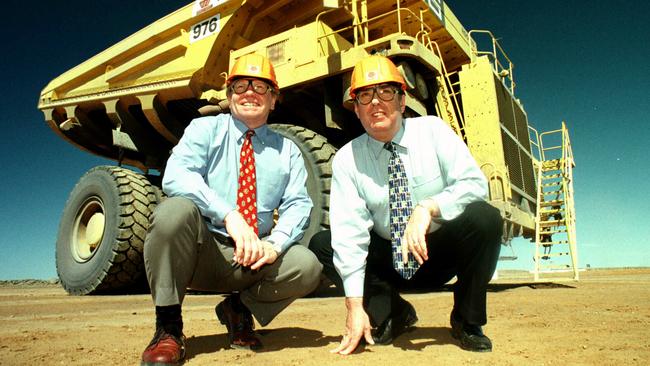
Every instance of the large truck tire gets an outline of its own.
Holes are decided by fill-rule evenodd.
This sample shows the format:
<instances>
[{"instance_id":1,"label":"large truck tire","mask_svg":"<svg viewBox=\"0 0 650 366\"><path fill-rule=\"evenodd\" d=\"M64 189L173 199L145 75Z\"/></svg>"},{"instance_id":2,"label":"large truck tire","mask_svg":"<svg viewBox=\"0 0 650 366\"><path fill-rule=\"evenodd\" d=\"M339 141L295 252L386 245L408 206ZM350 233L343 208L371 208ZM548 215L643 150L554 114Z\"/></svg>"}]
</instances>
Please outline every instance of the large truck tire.
<instances>
[{"instance_id":1,"label":"large truck tire","mask_svg":"<svg viewBox=\"0 0 650 366\"><path fill-rule=\"evenodd\" d=\"M70 194L62 215L56 247L56 263L58 275L62 285L69 294L82 295L97 293L122 293L142 290L143 284L146 290L146 280L143 257L143 246L149 223L150 216L160 197L155 188L145 177L130 170L111 166L98 166L88 171L78 182Z\"/></svg>"},{"instance_id":2,"label":"large truck tire","mask_svg":"<svg viewBox=\"0 0 650 366\"><path fill-rule=\"evenodd\" d=\"M307 246L312 236L319 231L330 228L329 219L329 202L332 172L331 162L336 150L333 146L328 143L326 138L308 129L302 127L286 124L271 124L270 126L273 130L296 143L302 154L308 175L307 182L307 190L314 206L311 213L309 226L299 244Z\"/></svg>"}]
</instances>

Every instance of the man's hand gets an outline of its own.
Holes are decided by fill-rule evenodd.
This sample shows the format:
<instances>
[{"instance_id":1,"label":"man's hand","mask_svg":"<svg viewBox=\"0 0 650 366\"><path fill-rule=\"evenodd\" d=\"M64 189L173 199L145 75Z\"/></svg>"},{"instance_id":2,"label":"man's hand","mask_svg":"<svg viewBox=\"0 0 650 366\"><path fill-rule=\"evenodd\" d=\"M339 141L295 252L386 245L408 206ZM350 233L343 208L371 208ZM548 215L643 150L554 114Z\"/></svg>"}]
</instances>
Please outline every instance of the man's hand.
<instances>
[{"instance_id":1,"label":"man's hand","mask_svg":"<svg viewBox=\"0 0 650 366\"><path fill-rule=\"evenodd\" d=\"M252 264L251 269L256 270L260 268L266 264L271 264L275 262L278 258L279 254L272 245L271 243L262 240L261 245L261 250L259 258L256 262Z\"/></svg>"},{"instance_id":2,"label":"man's hand","mask_svg":"<svg viewBox=\"0 0 650 366\"><path fill-rule=\"evenodd\" d=\"M254 230L245 220L241 214L237 211L233 210L225 216L224 221L227 233L233 238L235 244L234 261L242 266L247 267L258 262L261 257L265 255L262 243L259 239Z\"/></svg>"},{"instance_id":3,"label":"man's hand","mask_svg":"<svg viewBox=\"0 0 650 366\"><path fill-rule=\"evenodd\" d=\"M407 244L402 246L402 257L405 265L408 260L408 253L411 252L418 263L421 265L428 259L428 251L425 236L433 217L439 216L439 209L435 201L430 200L426 200L417 205L413 210L404 232L403 243Z\"/></svg>"},{"instance_id":4,"label":"man's hand","mask_svg":"<svg viewBox=\"0 0 650 366\"><path fill-rule=\"evenodd\" d=\"M347 318L346 321L346 331L340 344L336 349L329 351L336 354L347 355L354 352L360 341L362 336L363 336L368 344L374 344L371 333L371 328L369 318L363 307L363 299L359 297L346 297Z\"/></svg>"}]
</instances>

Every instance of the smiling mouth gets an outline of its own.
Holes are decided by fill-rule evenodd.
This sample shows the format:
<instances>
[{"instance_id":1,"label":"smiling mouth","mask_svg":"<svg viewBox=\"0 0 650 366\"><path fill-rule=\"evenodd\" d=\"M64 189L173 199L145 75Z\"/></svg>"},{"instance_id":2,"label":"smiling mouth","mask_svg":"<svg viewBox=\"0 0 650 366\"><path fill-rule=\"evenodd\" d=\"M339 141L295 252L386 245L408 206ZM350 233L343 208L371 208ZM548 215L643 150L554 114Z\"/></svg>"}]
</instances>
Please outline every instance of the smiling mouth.
<instances>
[{"instance_id":1,"label":"smiling mouth","mask_svg":"<svg viewBox=\"0 0 650 366\"><path fill-rule=\"evenodd\" d=\"M242 103L243 106L248 107L256 107L260 105L257 103L249 102L245 102L247 103Z\"/></svg>"}]
</instances>

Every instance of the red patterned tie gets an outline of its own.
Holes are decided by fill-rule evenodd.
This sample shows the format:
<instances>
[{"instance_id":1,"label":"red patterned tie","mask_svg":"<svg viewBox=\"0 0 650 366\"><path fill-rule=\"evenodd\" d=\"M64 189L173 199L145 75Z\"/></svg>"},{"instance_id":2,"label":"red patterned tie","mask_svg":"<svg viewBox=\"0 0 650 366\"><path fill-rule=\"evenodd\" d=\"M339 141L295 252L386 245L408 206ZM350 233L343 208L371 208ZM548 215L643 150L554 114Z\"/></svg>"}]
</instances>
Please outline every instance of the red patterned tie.
<instances>
[{"instance_id":1,"label":"red patterned tie","mask_svg":"<svg viewBox=\"0 0 650 366\"><path fill-rule=\"evenodd\" d=\"M238 184L238 189L237 204L238 210L243 216L246 221L254 230L257 236L258 232L256 198L256 181L255 160L251 138L256 133L252 130L248 130L243 143L240 156L240 170Z\"/></svg>"}]
</instances>

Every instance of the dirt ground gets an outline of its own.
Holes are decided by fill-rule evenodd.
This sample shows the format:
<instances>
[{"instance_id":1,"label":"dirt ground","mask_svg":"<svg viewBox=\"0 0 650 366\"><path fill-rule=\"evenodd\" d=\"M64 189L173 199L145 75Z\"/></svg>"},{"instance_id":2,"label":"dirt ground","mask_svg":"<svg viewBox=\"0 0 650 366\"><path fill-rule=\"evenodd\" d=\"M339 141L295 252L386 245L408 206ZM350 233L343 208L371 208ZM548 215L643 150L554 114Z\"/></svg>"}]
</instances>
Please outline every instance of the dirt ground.
<instances>
[{"instance_id":1,"label":"dirt ground","mask_svg":"<svg viewBox=\"0 0 650 366\"><path fill-rule=\"evenodd\" d=\"M228 349L226 328L217 322L213 309L220 295L189 295L184 305L185 333L187 337L187 365L225 364L230 365L384 365L396 362L405 365L650 365L650 269L622 269L618 270L593 270L582 272L580 282L553 280L535 284L526 272L501 272L490 286L488 297L489 322L484 329L495 345L492 353L480 354L462 351L449 333L448 318L452 303L452 293L447 290L423 294L406 294L405 298L414 304L420 319L415 330L400 337L390 346L371 346L346 357L328 353L337 345L344 328L345 308L341 297L324 297L300 299L288 308L266 328L259 329L265 348L257 352ZM0 288L0 365L138 365L141 353L153 334L153 309L149 295L69 297L59 286L43 284L4 284Z\"/></svg>"}]
</instances>

